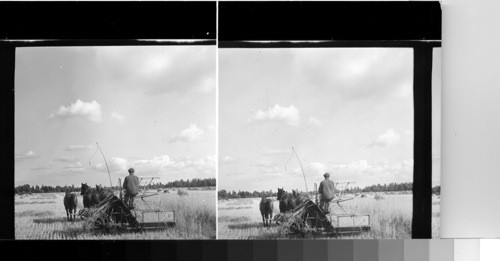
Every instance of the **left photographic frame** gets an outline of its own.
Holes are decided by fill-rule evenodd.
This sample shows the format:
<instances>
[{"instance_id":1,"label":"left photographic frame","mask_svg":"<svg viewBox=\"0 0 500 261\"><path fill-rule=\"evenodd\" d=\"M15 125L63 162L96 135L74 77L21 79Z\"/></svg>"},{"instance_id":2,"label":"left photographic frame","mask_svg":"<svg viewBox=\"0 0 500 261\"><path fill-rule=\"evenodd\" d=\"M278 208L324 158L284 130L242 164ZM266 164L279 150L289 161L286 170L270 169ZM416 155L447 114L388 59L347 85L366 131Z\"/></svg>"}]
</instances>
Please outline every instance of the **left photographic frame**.
<instances>
[{"instance_id":1,"label":"left photographic frame","mask_svg":"<svg viewBox=\"0 0 500 261\"><path fill-rule=\"evenodd\" d=\"M95 26L96 31L58 32L47 27L47 37L33 29L39 25L31 24L26 32L20 34L14 24L9 32L13 39L2 42L4 83L12 86L14 126L13 141L14 162L11 188L13 199L13 239L110 239L114 240L163 239L216 239L216 175L215 171L216 135L216 79L215 2L199 3L149 3L138 7L143 11L166 10L177 15L164 20L158 17L136 23L128 30L123 30L132 23L105 13L117 6L112 4L86 3L77 8L98 9L96 20L105 22L80 24L77 16L69 22L75 29ZM162 31L158 27L167 28L189 10L211 22L197 27L193 20L182 26ZM123 16L140 10L132 10L138 6L121 3ZM65 3L64 8L75 8L73 4ZM21 6L9 6L15 13ZM103 40L103 31L111 33Z\"/></svg>"}]
</instances>

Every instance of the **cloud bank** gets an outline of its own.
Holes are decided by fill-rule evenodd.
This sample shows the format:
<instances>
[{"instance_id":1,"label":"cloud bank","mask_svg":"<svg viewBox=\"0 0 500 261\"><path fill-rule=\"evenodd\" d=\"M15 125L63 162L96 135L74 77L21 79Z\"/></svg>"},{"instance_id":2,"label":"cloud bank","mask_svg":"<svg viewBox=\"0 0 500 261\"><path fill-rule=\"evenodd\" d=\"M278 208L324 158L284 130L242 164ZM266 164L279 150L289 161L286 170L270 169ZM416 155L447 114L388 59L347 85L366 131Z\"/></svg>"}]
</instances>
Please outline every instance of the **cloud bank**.
<instances>
[{"instance_id":1,"label":"cloud bank","mask_svg":"<svg viewBox=\"0 0 500 261\"><path fill-rule=\"evenodd\" d=\"M170 138L169 143L180 142L192 142L196 141L201 140L204 135L205 131L204 129L198 128L196 124L191 124L188 128L182 131L178 135L174 135Z\"/></svg>"},{"instance_id":2,"label":"cloud bank","mask_svg":"<svg viewBox=\"0 0 500 261\"><path fill-rule=\"evenodd\" d=\"M117 122L122 123L124 122L126 118L123 116L114 111L111 115L111 119Z\"/></svg>"},{"instance_id":3,"label":"cloud bank","mask_svg":"<svg viewBox=\"0 0 500 261\"><path fill-rule=\"evenodd\" d=\"M392 129L389 129L384 133L380 135L373 141L367 146L370 147L385 147L394 145L398 144L401 138L401 136Z\"/></svg>"},{"instance_id":4,"label":"cloud bank","mask_svg":"<svg viewBox=\"0 0 500 261\"><path fill-rule=\"evenodd\" d=\"M80 118L95 122L101 121L101 105L94 100L91 102L85 102L79 99L76 102L72 103L68 106L61 105L59 109L51 114L49 118Z\"/></svg>"},{"instance_id":5,"label":"cloud bank","mask_svg":"<svg viewBox=\"0 0 500 261\"><path fill-rule=\"evenodd\" d=\"M66 148L64 149L67 151L74 151L87 150L92 148L92 146L90 145L70 145Z\"/></svg>"},{"instance_id":6,"label":"cloud bank","mask_svg":"<svg viewBox=\"0 0 500 261\"><path fill-rule=\"evenodd\" d=\"M31 150L27 151L27 152L15 155L15 161L18 162L22 162L26 160L33 159L35 159L39 157L39 155Z\"/></svg>"},{"instance_id":7,"label":"cloud bank","mask_svg":"<svg viewBox=\"0 0 500 261\"><path fill-rule=\"evenodd\" d=\"M265 111L259 110L254 116L249 119L249 121L261 121L276 122L280 122L291 126L298 127L300 118L298 109L293 105L287 107L283 107L277 104L275 106Z\"/></svg>"}]
</instances>

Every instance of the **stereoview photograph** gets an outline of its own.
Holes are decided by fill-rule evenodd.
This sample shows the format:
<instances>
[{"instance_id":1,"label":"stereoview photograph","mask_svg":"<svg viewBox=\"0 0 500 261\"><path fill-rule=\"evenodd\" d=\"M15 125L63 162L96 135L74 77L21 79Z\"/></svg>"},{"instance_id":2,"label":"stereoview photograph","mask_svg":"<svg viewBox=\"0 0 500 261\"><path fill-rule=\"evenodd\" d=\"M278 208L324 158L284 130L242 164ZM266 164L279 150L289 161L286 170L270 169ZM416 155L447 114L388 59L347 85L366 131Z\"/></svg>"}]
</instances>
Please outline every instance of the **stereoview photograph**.
<instances>
[{"instance_id":1,"label":"stereoview photograph","mask_svg":"<svg viewBox=\"0 0 500 261\"><path fill-rule=\"evenodd\" d=\"M414 158L413 48L267 48L219 48L219 155L218 194L218 239L281 239L310 237L315 238L356 238L379 239L412 237L412 193ZM440 52L438 48L434 52L433 81L433 207L433 237L439 237L439 157Z\"/></svg>"},{"instance_id":2,"label":"stereoview photograph","mask_svg":"<svg viewBox=\"0 0 500 261\"><path fill-rule=\"evenodd\" d=\"M16 48L15 88L15 238L20 239L212 239L216 238L215 107L215 79L216 46L170 45L164 46L55 47Z\"/></svg>"}]
</instances>

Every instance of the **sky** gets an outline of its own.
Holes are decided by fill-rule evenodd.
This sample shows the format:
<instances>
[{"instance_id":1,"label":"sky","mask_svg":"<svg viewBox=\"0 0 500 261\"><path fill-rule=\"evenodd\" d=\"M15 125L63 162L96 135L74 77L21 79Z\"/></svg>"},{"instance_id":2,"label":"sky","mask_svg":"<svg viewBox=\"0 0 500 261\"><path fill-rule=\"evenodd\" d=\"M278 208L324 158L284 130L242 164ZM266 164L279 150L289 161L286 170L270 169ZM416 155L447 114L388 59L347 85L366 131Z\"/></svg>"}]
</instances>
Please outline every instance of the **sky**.
<instances>
[{"instance_id":1,"label":"sky","mask_svg":"<svg viewBox=\"0 0 500 261\"><path fill-rule=\"evenodd\" d=\"M352 186L364 187L369 185L396 182L412 182L413 175L413 50L409 48L253 48L249 49L219 49L219 162L218 189L251 191L272 190L283 187L287 190L295 189L311 191L315 183L322 182L324 172L330 172L332 180L356 182ZM433 101L435 121L440 113L440 69L435 66L433 84L435 100ZM440 169L440 137L438 124L433 127L433 167L436 171ZM434 184L439 184L440 177L438 171L433 177ZM291 159L293 146L298 156ZM435 62L440 64L440 54L435 56ZM300 163L306 177L305 184Z\"/></svg>"},{"instance_id":2,"label":"sky","mask_svg":"<svg viewBox=\"0 0 500 261\"><path fill-rule=\"evenodd\" d=\"M133 167L138 177L159 177L161 182L199 178L215 178L215 151L216 51L214 46L122 46L118 47L33 47L16 49L15 87L15 185L79 185L86 182L90 185L100 184L109 186L110 182L103 157L97 150L96 141L100 145L109 166L113 185L117 184L118 179L128 175L127 169Z\"/></svg>"}]
</instances>

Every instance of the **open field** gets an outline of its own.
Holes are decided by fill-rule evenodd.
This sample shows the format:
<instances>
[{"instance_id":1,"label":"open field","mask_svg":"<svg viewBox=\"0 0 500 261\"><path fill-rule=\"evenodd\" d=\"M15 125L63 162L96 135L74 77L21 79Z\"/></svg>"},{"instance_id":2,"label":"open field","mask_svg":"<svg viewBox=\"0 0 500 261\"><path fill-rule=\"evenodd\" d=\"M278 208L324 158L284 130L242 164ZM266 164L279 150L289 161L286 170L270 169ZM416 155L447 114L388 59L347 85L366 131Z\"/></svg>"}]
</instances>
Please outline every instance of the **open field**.
<instances>
[{"instance_id":1,"label":"open field","mask_svg":"<svg viewBox=\"0 0 500 261\"><path fill-rule=\"evenodd\" d=\"M394 239L411 238L412 198L412 194L404 194L400 195L384 195L384 199L376 200L373 195L363 198L356 197L354 200L347 201L342 204L344 208L348 213L367 214L371 216L372 228L370 232L366 232L360 235L347 237L343 238L389 239ZM274 224L268 228L263 227L262 220L259 209L260 198L247 198L241 199L218 200L218 239L259 239L282 238L290 238L285 229ZM439 199L433 196L433 237L439 237ZM279 213L279 202L274 199L274 214ZM338 214L339 208L331 204L329 208Z\"/></svg>"},{"instance_id":2,"label":"open field","mask_svg":"<svg viewBox=\"0 0 500 261\"><path fill-rule=\"evenodd\" d=\"M176 211L176 226L162 231L151 231L139 233L124 233L108 234L83 229L84 222L78 216L76 221L72 222L67 221L63 203L64 193L37 193L29 195L15 195L15 239L116 239L213 239L216 235L216 218L215 203L216 191L189 191L189 196L179 196L176 191L160 194L146 198L148 204L153 208L157 208L167 211ZM134 202L137 209L145 209L144 203L137 197ZM83 206L82 196L78 195L79 211Z\"/></svg>"}]
</instances>

